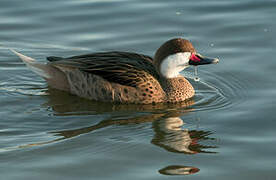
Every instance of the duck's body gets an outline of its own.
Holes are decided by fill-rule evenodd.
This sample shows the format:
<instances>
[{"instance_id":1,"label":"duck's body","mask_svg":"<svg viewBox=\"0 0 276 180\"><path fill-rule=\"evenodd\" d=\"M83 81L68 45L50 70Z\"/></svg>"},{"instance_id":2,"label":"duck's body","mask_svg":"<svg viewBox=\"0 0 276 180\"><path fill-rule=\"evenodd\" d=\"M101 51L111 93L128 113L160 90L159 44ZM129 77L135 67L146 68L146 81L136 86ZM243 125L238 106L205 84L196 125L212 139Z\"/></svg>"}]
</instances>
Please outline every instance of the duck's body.
<instances>
[{"instance_id":1,"label":"duck's body","mask_svg":"<svg viewBox=\"0 0 276 180\"><path fill-rule=\"evenodd\" d=\"M182 70L187 66L186 62L182 65L179 64L180 58L179 54L182 55L183 49L178 50L174 48L174 53L166 52L163 54L162 49L171 49L167 45L169 41L160 47L156 54L154 59L148 56L140 54L125 52L111 52L97 53L71 57L67 58L53 57L48 57L48 64L42 64L38 63L33 59L25 56L14 51L24 62L36 72L45 78L51 87L69 92L76 95L93 100L112 102L144 104L167 102L172 103L181 102L194 96L195 92L191 84L182 76L178 74L178 67ZM184 39L173 39L175 45ZM190 47L190 55L195 52L193 48ZM174 54L178 54L174 60L169 60L176 55ZM175 67L177 71L172 71ZM189 60L191 60L189 55Z\"/></svg>"}]
</instances>

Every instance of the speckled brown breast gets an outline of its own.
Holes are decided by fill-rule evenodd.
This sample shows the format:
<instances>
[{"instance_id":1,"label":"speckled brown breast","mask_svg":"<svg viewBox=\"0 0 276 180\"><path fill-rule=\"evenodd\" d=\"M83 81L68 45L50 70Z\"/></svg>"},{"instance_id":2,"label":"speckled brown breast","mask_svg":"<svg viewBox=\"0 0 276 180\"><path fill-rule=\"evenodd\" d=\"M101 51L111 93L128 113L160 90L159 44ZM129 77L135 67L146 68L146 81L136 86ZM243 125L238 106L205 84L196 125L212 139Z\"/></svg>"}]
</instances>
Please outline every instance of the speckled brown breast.
<instances>
[{"instance_id":1,"label":"speckled brown breast","mask_svg":"<svg viewBox=\"0 0 276 180\"><path fill-rule=\"evenodd\" d=\"M170 103L174 103L184 101L194 96L195 92L194 89L188 80L181 76L180 77L168 79L163 80L162 85L163 88L166 93L166 101Z\"/></svg>"}]
</instances>

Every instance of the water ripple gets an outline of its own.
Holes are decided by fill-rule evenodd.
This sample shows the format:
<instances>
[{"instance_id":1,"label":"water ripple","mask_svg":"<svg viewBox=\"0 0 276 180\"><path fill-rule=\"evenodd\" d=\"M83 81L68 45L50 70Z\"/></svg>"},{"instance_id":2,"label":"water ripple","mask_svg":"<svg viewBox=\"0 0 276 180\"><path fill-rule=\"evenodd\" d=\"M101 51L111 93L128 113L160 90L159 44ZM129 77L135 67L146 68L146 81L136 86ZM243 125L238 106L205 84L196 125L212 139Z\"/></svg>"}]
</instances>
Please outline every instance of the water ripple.
<instances>
[{"instance_id":1,"label":"water ripple","mask_svg":"<svg viewBox=\"0 0 276 180\"><path fill-rule=\"evenodd\" d=\"M198 82L193 82L193 79L189 79L192 83L196 90L195 101L194 105L190 108L194 108L194 111L203 111L216 110L230 108L236 104L241 102L246 96L246 90L243 84L244 84L240 79L232 75L230 75L226 80L224 77L205 71L201 71L201 76L208 78L202 79ZM192 78L192 75L188 73L189 78Z\"/></svg>"}]
</instances>

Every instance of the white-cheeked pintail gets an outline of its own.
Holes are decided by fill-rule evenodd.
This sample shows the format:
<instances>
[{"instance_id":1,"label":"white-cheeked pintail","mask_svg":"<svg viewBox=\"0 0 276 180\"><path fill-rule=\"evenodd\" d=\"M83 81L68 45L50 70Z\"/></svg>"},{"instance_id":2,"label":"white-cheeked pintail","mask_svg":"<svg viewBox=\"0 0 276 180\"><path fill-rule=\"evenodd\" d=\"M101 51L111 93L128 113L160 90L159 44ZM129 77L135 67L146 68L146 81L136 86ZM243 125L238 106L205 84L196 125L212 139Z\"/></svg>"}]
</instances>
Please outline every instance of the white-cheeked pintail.
<instances>
[{"instance_id":1,"label":"white-cheeked pintail","mask_svg":"<svg viewBox=\"0 0 276 180\"><path fill-rule=\"evenodd\" d=\"M140 104L163 103L172 103L181 102L193 97L195 93L194 89L187 79L179 73L190 65L196 66L206 64L215 64L220 61L216 58L207 58L197 53L190 41L180 38L176 38L165 42L156 52L154 58L141 54L126 52L122 52L116 51L95 53L65 58L52 56L47 58L48 63L44 64L24 55L12 50L15 54L19 56L28 67L46 80L50 87L69 92L76 95L93 100L108 102L131 103Z\"/></svg>"}]
</instances>

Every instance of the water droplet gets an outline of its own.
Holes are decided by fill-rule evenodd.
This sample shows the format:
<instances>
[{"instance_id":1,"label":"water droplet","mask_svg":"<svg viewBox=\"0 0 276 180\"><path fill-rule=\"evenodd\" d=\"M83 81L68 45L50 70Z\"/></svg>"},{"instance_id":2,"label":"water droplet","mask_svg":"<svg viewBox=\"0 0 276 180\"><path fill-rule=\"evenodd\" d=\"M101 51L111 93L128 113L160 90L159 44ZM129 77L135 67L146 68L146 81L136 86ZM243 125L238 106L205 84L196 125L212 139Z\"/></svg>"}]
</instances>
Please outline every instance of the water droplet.
<instances>
[{"instance_id":1,"label":"water droplet","mask_svg":"<svg viewBox=\"0 0 276 180\"><path fill-rule=\"evenodd\" d=\"M176 12L176 15L180 15L182 13L180 12Z\"/></svg>"},{"instance_id":2,"label":"water droplet","mask_svg":"<svg viewBox=\"0 0 276 180\"><path fill-rule=\"evenodd\" d=\"M198 71L197 66L194 66L194 76L195 74L194 81L196 81L196 82L200 81L200 78L198 76Z\"/></svg>"},{"instance_id":3,"label":"water droplet","mask_svg":"<svg viewBox=\"0 0 276 180\"><path fill-rule=\"evenodd\" d=\"M200 79L199 77L195 77L194 80L195 81L197 82L201 80Z\"/></svg>"},{"instance_id":4,"label":"water droplet","mask_svg":"<svg viewBox=\"0 0 276 180\"><path fill-rule=\"evenodd\" d=\"M212 47L215 45L212 43L209 45Z\"/></svg>"}]
</instances>

